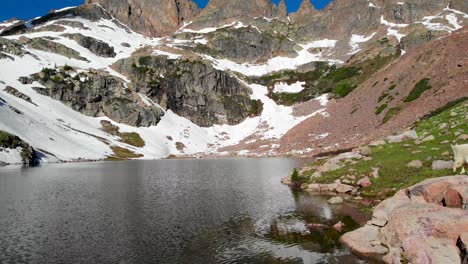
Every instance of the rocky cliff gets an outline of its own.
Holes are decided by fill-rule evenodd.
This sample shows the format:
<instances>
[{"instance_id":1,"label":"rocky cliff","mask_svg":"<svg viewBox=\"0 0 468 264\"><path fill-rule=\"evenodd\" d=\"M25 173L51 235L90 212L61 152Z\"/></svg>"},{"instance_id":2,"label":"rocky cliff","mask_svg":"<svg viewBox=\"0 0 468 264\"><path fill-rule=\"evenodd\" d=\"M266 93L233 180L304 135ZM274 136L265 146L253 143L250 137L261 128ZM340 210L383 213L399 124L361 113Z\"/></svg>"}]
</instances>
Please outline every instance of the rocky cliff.
<instances>
[{"instance_id":1,"label":"rocky cliff","mask_svg":"<svg viewBox=\"0 0 468 264\"><path fill-rule=\"evenodd\" d=\"M137 32L150 36L162 36L173 32L185 21L189 21L199 10L196 4L190 0L129 0L87 0L85 4L99 4L114 17Z\"/></svg>"},{"instance_id":2,"label":"rocky cliff","mask_svg":"<svg viewBox=\"0 0 468 264\"><path fill-rule=\"evenodd\" d=\"M309 155L350 147L393 132L414 122L436 108L463 97L466 77L463 48L466 41L466 1L456 0L390 0L335 0L323 10L318 10L307 0L303 1L298 11L287 15L285 0L276 5L267 0L213 0L201 11L191 0L89 0L82 6L58 10L29 21L10 20L0 24L0 96L4 102L0 107L0 129L15 134L35 148L47 151L44 160L104 159L126 148L125 157L161 158L171 155ZM118 136L127 133L137 133L147 145L131 145ZM118 127L120 134L108 133L101 121L109 122L107 127ZM73 145L76 151L68 151L63 145ZM410 93L415 98L405 102Z\"/></svg>"}]
</instances>

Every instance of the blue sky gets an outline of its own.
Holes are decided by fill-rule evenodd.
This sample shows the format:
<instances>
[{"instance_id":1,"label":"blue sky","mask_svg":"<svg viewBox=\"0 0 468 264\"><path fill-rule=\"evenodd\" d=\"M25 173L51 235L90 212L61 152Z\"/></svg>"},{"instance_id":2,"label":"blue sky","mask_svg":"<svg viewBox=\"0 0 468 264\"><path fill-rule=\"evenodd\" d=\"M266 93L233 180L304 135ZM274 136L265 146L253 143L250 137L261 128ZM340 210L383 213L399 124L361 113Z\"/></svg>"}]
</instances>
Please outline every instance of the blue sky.
<instances>
[{"instance_id":1,"label":"blue sky","mask_svg":"<svg viewBox=\"0 0 468 264\"><path fill-rule=\"evenodd\" d=\"M9 0L5 0L1 2L2 7L0 10L0 21L2 21L15 17L26 20L32 18L43 15L47 13L53 9L59 9L64 7L80 5L85 1L83 0ZM289 12L293 12L297 10L302 0L286 0L287 7ZM318 9L323 9L331 0L310 0ZM194 0L200 7L204 7L207 4L208 0ZM276 4L281 0L271 0Z\"/></svg>"}]
</instances>

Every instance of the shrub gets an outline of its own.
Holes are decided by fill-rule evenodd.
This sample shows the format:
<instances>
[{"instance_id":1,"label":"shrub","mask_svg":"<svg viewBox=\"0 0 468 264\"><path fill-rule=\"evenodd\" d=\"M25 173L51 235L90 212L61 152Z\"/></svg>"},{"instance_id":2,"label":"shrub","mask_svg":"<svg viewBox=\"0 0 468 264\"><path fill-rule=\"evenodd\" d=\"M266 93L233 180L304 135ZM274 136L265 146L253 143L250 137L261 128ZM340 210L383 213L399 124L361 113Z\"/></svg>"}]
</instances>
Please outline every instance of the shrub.
<instances>
[{"instance_id":1,"label":"shrub","mask_svg":"<svg viewBox=\"0 0 468 264\"><path fill-rule=\"evenodd\" d=\"M291 182L295 185L299 184L299 185L301 184L301 180L299 176L299 174L296 168L295 167L291 175Z\"/></svg>"},{"instance_id":2,"label":"shrub","mask_svg":"<svg viewBox=\"0 0 468 264\"><path fill-rule=\"evenodd\" d=\"M349 82L343 82L339 84L333 89L333 93L339 97L342 98L346 96L354 90L357 86L353 85Z\"/></svg>"},{"instance_id":3,"label":"shrub","mask_svg":"<svg viewBox=\"0 0 468 264\"><path fill-rule=\"evenodd\" d=\"M386 104L382 104L384 105L379 106L376 110L375 114L378 115L381 113L382 113L382 111L386 109L388 105Z\"/></svg>"},{"instance_id":4,"label":"shrub","mask_svg":"<svg viewBox=\"0 0 468 264\"><path fill-rule=\"evenodd\" d=\"M418 82L410 93L404 100L404 102L410 102L415 100L419 98L422 93L432 88L429 84L429 80L431 79L425 78Z\"/></svg>"},{"instance_id":5,"label":"shrub","mask_svg":"<svg viewBox=\"0 0 468 264\"><path fill-rule=\"evenodd\" d=\"M382 122L382 124L384 124L388 122L392 117L398 113L401 109L400 107L395 107L390 109L389 109L386 114Z\"/></svg>"}]
</instances>

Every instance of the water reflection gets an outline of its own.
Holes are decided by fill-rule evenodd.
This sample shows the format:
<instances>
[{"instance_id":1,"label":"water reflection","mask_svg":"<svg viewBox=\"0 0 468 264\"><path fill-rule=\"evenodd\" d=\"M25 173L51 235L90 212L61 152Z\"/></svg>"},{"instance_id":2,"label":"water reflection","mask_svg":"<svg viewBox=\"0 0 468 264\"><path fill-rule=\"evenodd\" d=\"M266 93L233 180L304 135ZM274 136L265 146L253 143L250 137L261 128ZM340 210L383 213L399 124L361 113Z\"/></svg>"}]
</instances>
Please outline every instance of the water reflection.
<instances>
[{"instance_id":1,"label":"water reflection","mask_svg":"<svg viewBox=\"0 0 468 264\"><path fill-rule=\"evenodd\" d=\"M303 193L292 192L280 183L280 178L288 174L293 168L301 165L302 161L291 159L227 159L223 160L175 160L80 164L53 164L31 169L9 167L0 169L0 263L238 263L355 263L359 261L336 241L340 234L333 229L313 230L306 228L306 223L320 223L332 225L339 221L345 222L347 229L352 229L368 218L351 205L330 206L326 202L327 198Z\"/></svg>"}]
</instances>

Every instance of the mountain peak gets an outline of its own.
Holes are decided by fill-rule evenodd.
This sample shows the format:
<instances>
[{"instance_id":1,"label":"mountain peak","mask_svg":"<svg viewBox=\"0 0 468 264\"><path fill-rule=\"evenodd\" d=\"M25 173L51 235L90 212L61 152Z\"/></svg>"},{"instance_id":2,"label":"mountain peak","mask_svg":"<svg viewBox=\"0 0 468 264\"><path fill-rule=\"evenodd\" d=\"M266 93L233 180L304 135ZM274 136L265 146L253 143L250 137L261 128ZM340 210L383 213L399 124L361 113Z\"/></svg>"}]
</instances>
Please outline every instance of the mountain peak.
<instances>
[{"instance_id":1,"label":"mountain peak","mask_svg":"<svg viewBox=\"0 0 468 264\"><path fill-rule=\"evenodd\" d=\"M277 17L284 18L288 16L287 8L285 2L285 0L281 0L277 7L276 8L276 14L275 14Z\"/></svg>"},{"instance_id":2,"label":"mountain peak","mask_svg":"<svg viewBox=\"0 0 468 264\"><path fill-rule=\"evenodd\" d=\"M197 5L191 0L86 0L85 4L99 4L113 16L137 32L150 36L159 36L171 33L184 21L193 17L199 10Z\"/></svg>"},{"instance_id":3,"label":"mountain peak","mask_svg":"<svg viewBox=\"0 0 468 264\"><path fill-rule=\"evenodd\" d=\"M315 8L310 1L311 0L303 0L300 6L300 7L296 13L296 14L300 16L309 15L313 15L319 12L317 11L319 10L315 9Z\"/></svg>"}]
</instances>

